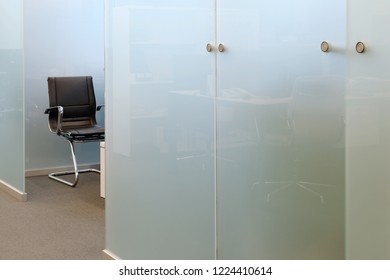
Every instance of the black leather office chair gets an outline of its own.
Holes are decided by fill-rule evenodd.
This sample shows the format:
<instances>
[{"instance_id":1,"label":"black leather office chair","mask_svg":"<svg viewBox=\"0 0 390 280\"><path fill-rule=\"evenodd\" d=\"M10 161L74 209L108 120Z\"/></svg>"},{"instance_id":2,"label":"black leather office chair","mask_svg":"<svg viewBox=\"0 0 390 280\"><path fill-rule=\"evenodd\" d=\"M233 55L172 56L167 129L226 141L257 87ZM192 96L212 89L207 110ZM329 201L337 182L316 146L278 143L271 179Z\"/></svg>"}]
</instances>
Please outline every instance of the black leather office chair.
<instances>
[{"instance_id":1,"label":"black leather office chair","mask_svg":"<svg viewBox=\"0 0 390 280\"><path fill-rule=\"evenodd\" d=\"M50 178L68 185L75 188L79 178L79 173L92 172L101 173L96 169L90 169L78 170L75 153L74 144L78 143L104 141L105 135L104 127L97 125L96 118L96 111L100 110L102 106L96 107L96 103L93 84L91 76L79 76L75 77L48 77L48 84L49 103L50 107L45 110L45 114L48 114L48 122L50 131L65 139L70 145L74 167L74 171L57 172L49 174ZM75 178L73 182L67 181L58 177L63 175L74 174Z\"/></svg>"}]
</instances>

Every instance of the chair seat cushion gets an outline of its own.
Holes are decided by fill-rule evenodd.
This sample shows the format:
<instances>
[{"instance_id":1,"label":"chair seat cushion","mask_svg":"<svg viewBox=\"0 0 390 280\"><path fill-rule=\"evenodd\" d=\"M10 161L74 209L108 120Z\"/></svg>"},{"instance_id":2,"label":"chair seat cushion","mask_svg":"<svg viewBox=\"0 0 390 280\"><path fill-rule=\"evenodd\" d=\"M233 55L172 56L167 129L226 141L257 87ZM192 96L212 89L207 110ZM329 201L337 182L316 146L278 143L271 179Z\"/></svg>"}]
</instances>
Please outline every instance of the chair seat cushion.
<instances>
[{"instance_id":1,"label":"chair seat cushion","mask_svg":"<svg viewBox=\"0 0 390 280\"><path fill-rule=\"evenodd\" d=\"M64 128L61 132L61 135L71 140L104 140L104 135L105 131L103 127L96 125L92 126L78 127L68 127Z\"/></svg>"}]
</instances>

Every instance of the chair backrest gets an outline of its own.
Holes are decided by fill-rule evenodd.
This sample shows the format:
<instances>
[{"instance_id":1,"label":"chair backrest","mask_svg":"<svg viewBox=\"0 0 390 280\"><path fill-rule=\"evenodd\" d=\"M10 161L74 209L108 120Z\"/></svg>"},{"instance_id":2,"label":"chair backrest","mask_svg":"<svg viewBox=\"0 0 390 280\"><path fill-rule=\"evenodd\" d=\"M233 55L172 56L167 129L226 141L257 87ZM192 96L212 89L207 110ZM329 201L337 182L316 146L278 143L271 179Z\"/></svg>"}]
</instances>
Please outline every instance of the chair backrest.
<instances>
[{"instance_id":1,"label":"chair backrest","mask_svg":"<svg viewBox=\"0 0 390 280\"><path fill-rule=\"evenodd\" d=\"M93 84L91 76L75 76L71 77L49 77L47 81L48 83L48 90L50 107L59 106L63 106L63 126L87 126L96 124L96 103ZM56 114L49 114L49 123L51 127L56 127L57 119Z\"/></svg>"}]
</instances>

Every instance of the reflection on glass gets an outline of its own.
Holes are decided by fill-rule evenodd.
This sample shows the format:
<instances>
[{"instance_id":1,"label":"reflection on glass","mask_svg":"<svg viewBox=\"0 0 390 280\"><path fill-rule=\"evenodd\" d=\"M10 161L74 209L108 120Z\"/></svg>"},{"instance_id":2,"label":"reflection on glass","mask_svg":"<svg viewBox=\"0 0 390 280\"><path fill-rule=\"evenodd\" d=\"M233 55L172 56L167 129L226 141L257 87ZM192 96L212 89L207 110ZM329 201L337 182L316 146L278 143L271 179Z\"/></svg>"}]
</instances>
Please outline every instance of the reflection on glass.
<instances>
[{"instance_id":1,"label":"reflection on glass","mask_svg":"<svg viewBox=\"0 0 390 280\"><path fill-rule=\"evenodd\" d=\"M285 152L286 158L282 162L288 165L289 171L288 178L277 178L273 181L265 181L264 184L273 186L274 190L267 194L267 200L271 201L271 197L291 187L297 187L317 197L321 203L325 205L325 199L322 189L338 187L335 185L326 183L334 180L335 174L342 165L336 161L340 150L343 146L344 135L344 84L343 79L324 77L309 77L299 77L295 82L293 93L289 102L285 122L285 130L283 134L273 129L276 126L268 124L268 128L263 128L266 145L277 147L279 153ZM276 156L271 154L269 158L265 158L265 162L272 162ZM276 162L275 167L283 163ZM323 173L322 177L317 173Z\"/></svg>"}]
</instances>

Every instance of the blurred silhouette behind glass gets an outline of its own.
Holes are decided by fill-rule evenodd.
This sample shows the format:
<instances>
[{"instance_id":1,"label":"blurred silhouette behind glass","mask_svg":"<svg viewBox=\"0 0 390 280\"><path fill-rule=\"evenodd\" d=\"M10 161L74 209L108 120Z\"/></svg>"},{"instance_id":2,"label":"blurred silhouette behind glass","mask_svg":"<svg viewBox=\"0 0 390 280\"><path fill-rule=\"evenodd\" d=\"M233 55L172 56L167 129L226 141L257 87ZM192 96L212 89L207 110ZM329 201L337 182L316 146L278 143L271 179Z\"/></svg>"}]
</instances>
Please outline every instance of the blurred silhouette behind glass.
<instances>
[{"instance_id":1,"label":"blurred silhouette behind glass","mask_svg":"<svg viewBox=\"0 0 390 280\"><path fill-rule=\"evenodd\" d=\"M344 130L344 83L343 79L335 77L301 77L296 80L285 120L286 125L284 130L278 130L278 136L269 124L263 132L265 145L278 146L287 153L288 166L289 174L280 180L266 180L262 184L275 187L267 195L267 201L271 200L273 196L291 187L298 187L319 198L321 204L326 201L320 189L324 188L332 188L337 186L329 182L329 178L336 177L331 175L337 164L337 156L342 145ZM270 153L268 162L274 161L272 153ZM257 181L254 185L260 185ZM278 179L282 176L278 174ZM320 176L325 173L325 177Z\"/></svg>"}]
</instances>

